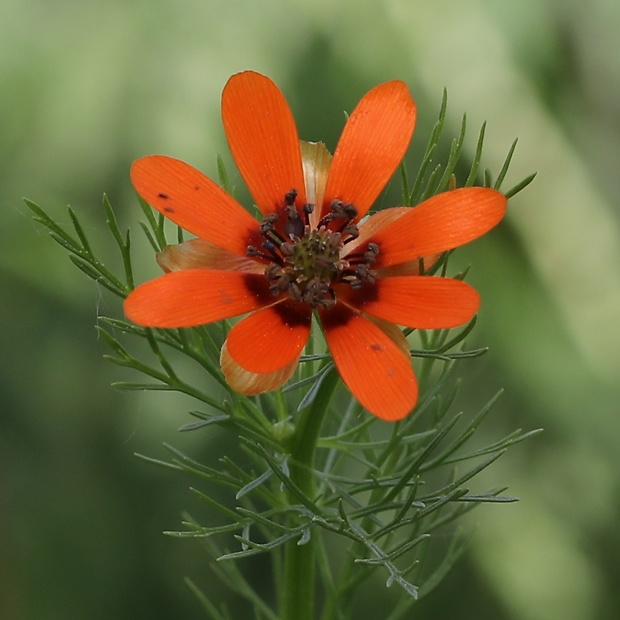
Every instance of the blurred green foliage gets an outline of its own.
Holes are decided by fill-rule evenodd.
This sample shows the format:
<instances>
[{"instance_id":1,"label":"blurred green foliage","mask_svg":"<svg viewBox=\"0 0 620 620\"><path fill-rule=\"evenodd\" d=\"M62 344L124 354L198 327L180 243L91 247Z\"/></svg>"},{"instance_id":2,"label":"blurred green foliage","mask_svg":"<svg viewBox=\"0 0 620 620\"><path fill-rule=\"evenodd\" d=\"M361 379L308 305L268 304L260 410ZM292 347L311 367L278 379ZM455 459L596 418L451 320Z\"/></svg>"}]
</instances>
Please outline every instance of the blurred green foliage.
<instances>
[{"instance_id":1,"label":"blurred green foliage","mask_svg":"<svg viewBox=\"0 0 620 620\"><path fill-rule=\"evenodd\" d=\"M135 451L162 458L164 440L204 461L230 452L225 435L207 432L177 434L191 404L171 395L117 394L108 384L128 377L100 357L107 350L93 329L98 313L121 316L120 303L90 283L32 221L21 199L25 194L61 219L69 202L94 238L101 229L101 255L110 255L100 197L106 191L127 225L134 225L140 211L127 177L131 159L156 152L182 158L215 177L217 152L232 170L219 118L219 96L228 75L248 67L269 74L283 89L298 120L301 138L335 144L345 117L363 93L380 81L398 77L407 81L418 104L419 120L408 160L418 162L434 121L444 85L449 90L448 118L457 136L463 111L474 129L489 121L484 165L497 169L514 137L520 139L507 187L537 169L537 181L512 202L506 223L456 256L472 266L470 281L482 294L483 304L474 345L490 345L491 352L468 366L461 405L473 411L502 385L507 391L485 428L492 437L515 428L545 427L546 433L510 452L489 474L523 499L519 504L479 510L472 515L471 527L478 525L469 553L439 590L417 607L417 618L536 620L613 619L620 613L620 580L618 399L620 288L620 193L615 174L620 154L620 63L616 49L620 6L613 0L587 5L571 1L438 0L434 2L348 0L332 3L322 0L155 0L58 2L3 0L0 6L0 176L3 208L0 259L0 360L2 400L0 434L0 617L12 620L83 618L201 618L200 607L181 581L186 575L201 585L212 583L204 552L191 542L165 538L160 531L177 529L183 509L199 511L183 480L132 457ZM394 596L379 583L359 602L369 618L379 618ZM138 282L158 273L147 244L136 247ZM392 183L383 201L396 205L399 182ZM240 196L246 195L238 175L231 175ZM265 565L249 562L248 570L265 571ZM473 156L475 137L465 147Z\"/></svg>"}]
</instances>

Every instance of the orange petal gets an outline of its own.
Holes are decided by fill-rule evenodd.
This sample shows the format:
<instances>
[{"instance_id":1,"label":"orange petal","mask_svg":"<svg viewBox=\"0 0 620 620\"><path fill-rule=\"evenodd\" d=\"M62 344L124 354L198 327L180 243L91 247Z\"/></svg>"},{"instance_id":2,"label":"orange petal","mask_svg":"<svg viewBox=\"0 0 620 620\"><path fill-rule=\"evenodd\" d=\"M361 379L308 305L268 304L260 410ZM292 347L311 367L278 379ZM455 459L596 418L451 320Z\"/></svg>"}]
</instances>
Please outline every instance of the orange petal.
<instances>
[{"instance_id":1,"label":"orange petal","mask_svg":"<svg viewBox=\"0 0 620 620\"><path fill-rule=\"evenodd\" d=\"M232 155L257 205L263 214L274 211L282 205L286 193L294 188L298 193L297 204L306 203L300 147L294 118L282 93L269 78L250 70L231 76L222 94L222 114L224 127Z\"/></svg>"},{"instance_id":2,"label":"orange petal","mask_svg":"<svg viewBox=\"0 0 620 620\"><path fill-rule=\"evenodd\" d=\"M244 369L252 373L271 373L284 369L299 357L307 341L311 323L311 312L305 307L286 302L282 302L264 309L242 320L231 329L227 339L228 351L233 360Z\"/></svg>"},{"instance_id":3,"label":"orange petal","mask_svg":"<svg viewBox=\"0 0 620 620\"><path fill-rule=\"evenodd\" d=\"M306 142L302 140L300 143L307 202L315 206L314 211L310 214L309 219L310 225L312 229L316 228L321 216L321 206L323 202L325 188L328 177L332 156L323 143Z\"/></svg>"},{"instance_id":4,"label":"orange petal","mask_svg":"<svg viewBox=\"0 0 620 620\"><path fill-rule=\"evenodd\" d=\"M362 315L376 325L389 336L390 339L394 341L404 354L405 356L410 357L411 346L403 332L396 324L368 315Z\"/></svg>"},{"instance_id":5,"label":"orange petal","mask_svg":"<svg viewBox=\"0 0 620 620\"><path fill-rule=\"evenodd\" d=\"M386 332L369 320L340 303L331 310L320 313L326 340L337 368L344 382L359 402L369 411L383 420L392 421L404 418L413 408L417 402L418 390L410 359Z\"/></svg>"},{"instance_id":6,"label":"orange petal","mask_svg":"<svg viewBox=\"0 0 620 620\"><path fill-rule=\"evenodd\" d=\"M337 295L343 302L371 315L396 324L414 328L427 329L441 329L455 327L469 321L479 309L480 297L476 290L463 281L448 278L425 276L396 276L378 279L374 285L367 285L356 289L346 286L339 287Z\"/></svg>"},{"instance_id":7,"label":"orange petal","mask_svg":"<svg viewBox=\"0 0 620 620\"><path fill-rule=\"evenodd\" d=\"M377 86L365 95L349 117L334 154L325 194L324 211L328 210L332 200L337 199L355 204L360 218L366 214L395 171L405 154L413 133L416 116L416 107L405 84L399 81L392 81Z\"/></svg>"},{"instance_id":8,"label":"orange petal","mask_svg":"<svg viewBox=\"0 0 620 620\"><path fill-rule=\"evenodd\" d=\"M359 236L345 246L347 255L357 251L360 246L364 246L364 251L367 244L371 237L385 227L401 218L413 210L411 207L395 207L382 210L366 218L359 226ZM408 262L376 270L379 277L384 277L400 275L420 275L420 257ZM440 254L435 254L422 257L424 270L430 269L440 257Z\"/></svg>"},{"instance_id":9,"label":"orange petal","mask_svg":"<svg viewBox=\"0 0 620 620\"><path fill-rule=\"evenodd\" d=\"M253 259L239 255L223 249L202 238L195 238L179 244L166 246L163 250L157 254L157 261L161 268L167 272L201 268L237 271L248 273L264 273L264 265Z\"/></svg>"},{"instance_id":10,"label":"orange petal","mask_svg":"<svg viewBox=\"0 0 620 620\"><path fill-rule=\"evenodd\" d=\"M258 222L228 194L210 179L191 166L179 160L164 156L149 156L135 161L131 168L131 180L138 193L146 202L175 223L188 231L234 253L245 256L247 245L251 242L255 244L258 238Z\"/></svg>"},{"instance_id":11,"label":"orange petal","mask_svg":"<svg viewBox=\"0 0 620 620\"><path fill-rule=\"evenodd\" d=\"M373 268L377 268L403 263L458 247L479 237L499 223L505 213L507 200L504 195L493 189L475 187L458 189L440 194L427 200L393 223L388 225L367 240L379 244L380 251Z\"/></svg>"},{"instance_id":12,"label":"orange petal","mask_svg":"<svg viewBox=\"0 0 620 620\"><path fill-rule=\"evenodd\" d=\"M366 245L369 239L385 227L401 218L412 210L410 207L393 207L382 210L367 217L364 221L359 223L359 236L348 243L344 248L347 255L356 251L362 244Z\"/></svg>"},{"instance_id":13,"label":"orange petal","mask_svg":"<svg viewBox=\"0 0 620 620\"><path fill-rule=\"evenodd\" d=\"M141 285L131 292L124 303L125 314L132 321L140 325L163 328L176 328L200 325L232 317L255 310L275 302L274 297L269 293L267 281L264 276L237 272L203 269L194 269L169 273Z\"/></svg>"},{"instance_id":14,"label":"orange petal","mask_svg":"<svg viewBox=\"0 0 620 620\"><path fill-rule=\"evenodd\" d=\"M441 256L441 254L434 254L430 256L426 256L421 259L417 259L408 262L381 268L376 270L377 276L381 278L394 276L415 275L419 275L431 269Z\"/></svg>"},{"instance_id":15,"label":"orange petal","mask_svg":"<svg viewBox=\"0 0 620 620\"><path fill-rule=\"evenodd\" d=\"M252 373L244 369L235 362L229 353L226 341L221 349L220 363L223 373L228 384L233 390L239 393L247 395L256 395L265 392L274 390L280 387L292 376L299 362L299 356L292 361L289 365L271 373Z\"/></svg>"}]
</instances>

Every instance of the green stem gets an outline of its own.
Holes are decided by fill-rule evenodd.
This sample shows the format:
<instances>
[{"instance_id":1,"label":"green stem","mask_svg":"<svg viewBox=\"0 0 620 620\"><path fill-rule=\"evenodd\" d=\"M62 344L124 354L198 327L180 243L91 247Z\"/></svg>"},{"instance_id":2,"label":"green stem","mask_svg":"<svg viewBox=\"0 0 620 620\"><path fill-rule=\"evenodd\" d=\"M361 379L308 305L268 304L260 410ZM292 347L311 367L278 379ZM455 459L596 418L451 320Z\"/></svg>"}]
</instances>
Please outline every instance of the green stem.
<instances>
[{"instance_id":1,"label":"green stem","mask_svg":"<svg viewBox=\"0 0 620 620\"><path fill-rule=\"evenodd\" d=\"M297 487L312 501L316 495L313 471L314 459L319 432L328 409L330 400L338 383L338 374L332 369L325 377L313 403L301 412L296 427L291 449L290 477ZM284 558L284 582L281 591L279 619L284 620L312 620L314 616L316 566L315 533L305 544L299 545L296 540L288 542L285 547Z\"/></svg>"},{"instance_id":2,"label":"green stem","mask_svg":"<svg viewBox=\"0 0 620 620\"><path fill-rule=\"evenodd\" d=\"M364 577L354 576L353 571L359 566L355 562L355 558L361 557L365 550L364 544L358 542L354 542L345 560L338 579L339 584L333 595L327 599L322 617L323 620L331 620L337 617L337 612L341 612L351 603L351 596L355 588ZM399 457L399 452L396 447L399 441L398 422L393 428L392 436L388 445L383 452L376 460L374 464L388 472L394 469L390 464L391 459L397 464ZM385 493L385 489L375 488L371 493L367 505L375 504ZM372 524L368 516L362 520L361 527L368 532ZM367 472L366 476L370 476L372 472Z\"/></svg>"}]
</instances>

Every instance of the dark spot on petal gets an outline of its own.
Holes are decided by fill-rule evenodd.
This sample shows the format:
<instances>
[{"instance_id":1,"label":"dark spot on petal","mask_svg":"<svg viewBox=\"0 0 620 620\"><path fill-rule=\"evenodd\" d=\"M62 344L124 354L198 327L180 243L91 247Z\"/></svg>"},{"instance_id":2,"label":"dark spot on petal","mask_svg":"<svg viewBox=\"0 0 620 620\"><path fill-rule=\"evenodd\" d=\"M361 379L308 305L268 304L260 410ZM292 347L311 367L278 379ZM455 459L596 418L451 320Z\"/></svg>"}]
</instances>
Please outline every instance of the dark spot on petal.
<instances>
[{"instance_id":1,"label":"dark spot on petal","mask_svg":"<svg viewBox=\"0 0 620 620\"><path fill-rule=\"evenodd\" d=\"M374 344L371 344L370 348L375 351L379 351L383 350L381 345L376 343L372 343Z\"/></svg>"},{"instance_id":2,"label":"dark spot on petal","mask_svg":"<svg viewBox=\"0 0 620 620\"><path fill-rule=\"evenodd\" d=\"M163 210L168 213L173 213L175 212L174 208L167 206L163 208Z\"/></svg>"},{"instance_id":3,"label":"dark spot on petal","mask_svg":"<svg viewBox=\"0 0 620 620\"><path fill-rule=\"evenodd\" d=\"M351 310L345 306L337 303L333 308L320 312L321 322L325 330L326 329L333 329L347 325L355 316Z\"/></svg>"},{"instance_id":4,"label":"dark spot on petal","mask_svg":"<svg viewBox=\"0 0 620 620\"><path fill-rule=\"evenodd\" d=\"M199 185L195 185L194 187L194 191L195 190L197 191L201 189L201 186Z\"/></svg>"},{"instance_id":5,"label":"dark spot on petal","mask_svg":"<svg viewBox=\"0 0 620 620\"><path fill-rule=\"evenodd\" d=\"M220 300L221 300L223 304L230 305L234 301L233 299L224 288L219 291L220 295Z\"/></svg>"},{"instance_id":6,"label":"dark spot on petal","mask_svg":"<svg viewBox=\"0 0 620 620\"><path fill-rule=\"evenodd\" d=\"M274 302L274 298L270 290L268 280L261 274L246 274L244 277L244 283L249 293L255 297L258 301L267 305Z\"/></svg>"},{"instance_id":7,"label":"dark spot on petal","mask_svg":"<svg viewBox=\"0 0 620 620\"><path fill-rule=\"evenodd\" d=\"M360 286L356 287L351 287L346 293L347 302L356 307L362 309L366 303L373 302L380 298L380 280L373 283L366 281L362 281Z\"/></svg>"},{"instance_id":8,"label":"dark spot on petal","mask_svg":"<svg viewBox=\"0 0 620 620\"><path fill-rule=\"evenodd\" d=\"M284 302L278 304L273 307L274 312L278 314L284 324L292 328L301 325L308 325L311 320L311 313L308 307L301 304L296 304Z\"/></svg>"},{"instance_id":9,"label":"dark spot on petal","mask_svg":"<svg viewBox=\"0 0 620 620\"><path fill-rule=\"evenodd\" d=\"M169 195L165 193L160 192L159 194L158 192L158 197L164 199L168 199L169 197Z\"/></svg>"}]
</instances>

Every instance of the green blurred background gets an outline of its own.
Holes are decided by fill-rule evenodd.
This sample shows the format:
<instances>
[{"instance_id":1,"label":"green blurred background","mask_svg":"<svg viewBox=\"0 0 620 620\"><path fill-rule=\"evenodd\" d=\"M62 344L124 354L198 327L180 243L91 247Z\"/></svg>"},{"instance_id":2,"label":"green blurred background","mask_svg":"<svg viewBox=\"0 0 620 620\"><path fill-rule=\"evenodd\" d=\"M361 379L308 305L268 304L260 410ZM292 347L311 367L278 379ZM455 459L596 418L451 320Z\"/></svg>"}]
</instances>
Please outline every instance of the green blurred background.
<instances>
[{"instance_id":1,"label":"green blurred background","mask_svg":"<svg viewBox=\"0 0 620 620\"><path fill-rule=\"evenodd\" d=\"M545 428L546 433L510 451L485 475L489 486L506 483L523 500L517 505L478 508L468 521L477 530L469 552L439 589L416 608L415 618L535 620L583 620L620 618L620 587L618 370L620 365L620 245L618 163L620 159L620 4L615 0L427 1L397 0L82 0L0 0L0 185L1 191L0 302L0 619L204 618L181 578L188 574L205 589L217 589L199 545L162 536L162 530L178 528L182 509L201 511L187 489L193 482L134 458L134 451L164 458L164 441L206 460L227 447L218 433L177 434L193 404L173 397L117 393L108 384L133 377L101 359L106 349L93 330L98 314L120 316L121 306L84 277L30 217L20 198L26 195L67 224L66 204L74 206L101 255L116 261L104 224L100 197L106 191L125 225L134 225L139 211L127 174L132 159L157 152L182 158L214 176L217 152L230 162L219 117L220 92L231 73L250 68L266 73L280 85L294 110L302 137L335 145L346 111L373 85L394 77L407 81L418 104L419 121L408 161L413 171L437 114L443 87L449 88L447 140L458 133L462 112L468 113L467 157L471 157L481 122L489 121L483 164L497 172L514 137L520 142L505 188L538 170L534 184L512 201L508 218L497 230L460 253L473 267L470 280L484 295L475 345L491 345L490 354L467 365L463 408L476 408L502 386L507 390L484 429L481 442L516 428ZM147 245L137 243L138 281L158 273ZM378 618L394 598L379 585L368 604L368 618ZM384 202L393 205L399 190L395 182Z\"/></svg>"}]
</instances>

